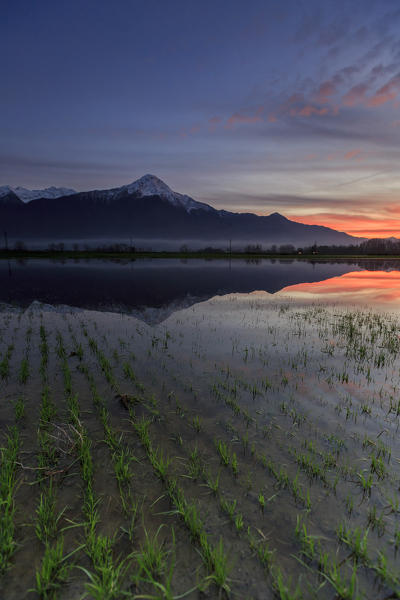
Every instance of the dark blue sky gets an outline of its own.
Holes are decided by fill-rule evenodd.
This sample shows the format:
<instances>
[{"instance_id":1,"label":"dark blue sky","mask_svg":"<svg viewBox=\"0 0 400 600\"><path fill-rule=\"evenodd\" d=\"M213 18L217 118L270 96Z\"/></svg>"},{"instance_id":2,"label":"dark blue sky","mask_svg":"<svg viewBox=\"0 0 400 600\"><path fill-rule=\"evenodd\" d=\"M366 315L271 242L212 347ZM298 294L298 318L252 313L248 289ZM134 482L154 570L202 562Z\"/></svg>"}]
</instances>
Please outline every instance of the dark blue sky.
<instances>
[{"instance_id":1,"label":"dark blue sky","mask_svg":"<svg viewBox=\"0 0 400 600\"><path fill-rule=\"evenodd\" d=\"M399 178L400 106L400 4L398 0L326 1L309 0L301 1L143 1L136 0L4 1L0 29L0 183L30 187L61 185L83 190L123 185L148 172L158 175L174 189L219 207L268 213L276 210L299 220L329 224L345 231L384 235L400 232Z\"/></svg>"}]
</instances>

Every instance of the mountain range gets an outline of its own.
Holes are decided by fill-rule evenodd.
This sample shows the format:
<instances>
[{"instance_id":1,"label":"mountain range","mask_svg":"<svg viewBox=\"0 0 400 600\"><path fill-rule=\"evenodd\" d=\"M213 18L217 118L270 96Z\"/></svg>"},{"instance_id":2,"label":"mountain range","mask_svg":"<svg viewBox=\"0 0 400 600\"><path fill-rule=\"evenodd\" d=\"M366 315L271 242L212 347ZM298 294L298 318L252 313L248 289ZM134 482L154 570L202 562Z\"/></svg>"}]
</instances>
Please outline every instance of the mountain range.
<instances>
[{"instance_id":1,"label":"mountain range","mask_svg":"<svg viewBox=\"0 0 400 600\"><path fill-rule=\"evenodd\" d=\"M246 244L262 244L265 248L275 244L291 244L298 246L317 244L322 245L344 245L357 244L364 240L323 226L302 224L288 219L276 212L267 216L261 216L251 213L238 213L216 209L205 203L199 202L186 195L175 192L156 176L148 174L130 184L111 189L80 192L71 189L53 187L42 190L28 190L23 187L0 186L0 225L10 240L20 240L27 243L37 240L63 241L84 240L89 243L99 240L117 242L157 240L158 246L164 242L189 243L194 246L214 245L226 247L228 239L235 246Z\"/></svg>"}]
</instances>

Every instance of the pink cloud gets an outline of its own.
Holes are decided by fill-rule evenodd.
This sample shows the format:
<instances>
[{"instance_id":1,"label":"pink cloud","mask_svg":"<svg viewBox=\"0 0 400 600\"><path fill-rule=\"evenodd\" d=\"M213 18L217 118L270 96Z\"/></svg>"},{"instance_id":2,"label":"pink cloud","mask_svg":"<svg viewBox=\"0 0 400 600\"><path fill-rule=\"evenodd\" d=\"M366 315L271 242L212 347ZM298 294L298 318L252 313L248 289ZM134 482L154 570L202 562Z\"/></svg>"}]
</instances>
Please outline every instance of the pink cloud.
<instances>
[{"instance_id":1,"label":"pink cloud","mask_svg":"<svg viewBox=\"0 0 400 600\"><path fill-rule=\"evenodd\" d=\"M396 98L400 90L400 76L395 76L386 84L379 89L371 96L367 96L368 86L365 82L354 86L346 93L342 100L343 105L351 107L356 106L361 104L371 108L380 106Z\"/></svg>"},{"instance_id":2,"label":"pink cloud","mask_svg":"<svg viewBox=\"0 0 400 600\"><path fill-rule=\"evenodd\" d=\"M366 100L367 84L359 84L352 87L345 95L342 100L343 105L348 106L355 106L359 104L364 103Z\"/></svg>"},{"instance_id":3,"label":"pink cloud","mask_svg":"<svg viewBox=\"0 0 400 600\"><path fill-rule=\"evenodd\" d=\"M305 117L309 117L313 115L321 115L319 116L325 115L329 113L329 108L317 108L311 105L306 105L301 108L294 108L290 109L289 114L293 117L298 116Z\"/></svg>"},{"instance_id":4,"label":"pink cloud","mask_svg":"<svg viewBox=\"0 0 400 600\"><path fill-rule=\"evenodd\" d=\"M268 122L276 122L278 118L287 115L291 117L307 117L329 115L336 116L338 113L338 107L331 104L330 106L320 106L320 104L328 103L330 95L334 94L336 90L335 85L333 81L325 81L318 89L316 96L309 102L302 93L295 93L290 96L286 100L276 107L274 111L269 113L268 118Z\"/></svg>"},{"instance_id":5,"label":"pink cloud","mask_svg":"<svg viewBox=\"0 0 400 600\"><path fill-rule=\"evenodd\" d=\"M362 151L359 149L353 149L355 150L348 151L344 156L344 157L346 160L350 160L360 155Z\"/></svg>"},{"instance_id":6,"label":"pink cloud","mask_svg":"<svg viewBox=\"0 0 400 600\"><path fill-rule=\"evenodd\" d=\"M395 76L386 84L379 89L373 96L368 99L367 104L368 107L377 107L382 105L386 103L391 100L394 100L398 94L400 90L400 76Z\"/></svg>"},{"instance_id":7,"label":"pink cloud","mask_svg":"<svg viewBox=\"0 0 400 600\"><path fill-rule=\"evenodd\" d=\"M298 114L301 116L305 116L308 117L312 115L312 114L319 115L323 115L328 114L329 110L328 108L321 108L319 109L313 106L309 105L307 105L302 108Z\"/></svg>"},{"instance_id":8,"label":"pink cloud","mask_svg":"<svg viewBox=\"0 0 400 600\"><path fill-rule=\"evenodd\" d=\"M323 104L328 102L330 97L336 93L336 87L332 81L324 81L320 86L315 96L316 102Z\"/></svg>"},{"instance_id":9,"label":"pink cloud","mask_svg":"<svg viewBox=\"0 0 400 600\"><path fill-rule=\"evenodd\" d=\"M377 94L372 97L368 100L367 105L369 107L377 107L382 105L390 101L391 100L395 99L397 92L389 92L385 94Z\"/></svg>"},{"instance_id":10,"label":"pink cloud","mask_svg":"<svg viewBox=\"0 0 400 600\"><path fill-rule=\"evenodd\" d=\"M263 121L264 119L260 116L264 109L264 107L259 107L256 112L253 116L249 116L238 112L234 113L227 121L224 128L231 128L237 124L251 124Z\"/></svg>"},{"instance_id":11,"label":"pink cloud","mask_svg":"<svg viewBox=\"0 0 400 600\"><path fill-rule=\"evenodd\" d=\"M291 94L285 101L268 115L268 122L276 122L278 118L288 115L292 117L305 117L329 115L338 116L340 107L353 107L362 106L371 108L380 106L391 101L394 107L400 108L400 74L395 75L384 85L375 92L372 91L372 86L377 77L381 77L393 70L393 66L385 67L378 65L371 70L371 74L365 81L352 86L342 97L340 101L335 101L335 97L338 93L340 87L356 73L358 69L350 67L339 72L331 78L324 81L317 87L315 92L307 98L303 93L296 92Z\"/></svg>"}]
</instances>

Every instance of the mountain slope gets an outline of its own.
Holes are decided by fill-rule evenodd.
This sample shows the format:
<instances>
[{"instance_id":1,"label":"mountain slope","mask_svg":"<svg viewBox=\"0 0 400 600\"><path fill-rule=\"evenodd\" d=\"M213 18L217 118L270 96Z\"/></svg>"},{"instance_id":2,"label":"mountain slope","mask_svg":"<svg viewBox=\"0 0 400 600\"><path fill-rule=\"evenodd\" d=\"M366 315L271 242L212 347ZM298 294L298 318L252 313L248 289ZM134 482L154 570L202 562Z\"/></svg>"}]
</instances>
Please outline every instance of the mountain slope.
<instances>
[{"instance_id":1,"label":"mountain slope","mask_svg":"<svg viewBox=\"0 0 400 600\"><path fill-rule=\"evenodd\" d=\"M229 239L233 244L258 243L265 245L290 243L295 245L330 244L343 245L360 242L359 238L321 226L301 224L290 220L277 213L266 216L260 216L250 213L237 213L217 210L206 204L198 202L188 196L172 191L164 182L152 175L146 175L131 184L117 188L76 193L50 198L45 197L37 198L25 203L11 190L0 199L0 223L11 239L32 240L36 239L59 240L108 240L112 241L145 240L174 241L178 245L187 242L197 241L197 245L208 244L226 245Z\"/></svg>"}]
</instances>

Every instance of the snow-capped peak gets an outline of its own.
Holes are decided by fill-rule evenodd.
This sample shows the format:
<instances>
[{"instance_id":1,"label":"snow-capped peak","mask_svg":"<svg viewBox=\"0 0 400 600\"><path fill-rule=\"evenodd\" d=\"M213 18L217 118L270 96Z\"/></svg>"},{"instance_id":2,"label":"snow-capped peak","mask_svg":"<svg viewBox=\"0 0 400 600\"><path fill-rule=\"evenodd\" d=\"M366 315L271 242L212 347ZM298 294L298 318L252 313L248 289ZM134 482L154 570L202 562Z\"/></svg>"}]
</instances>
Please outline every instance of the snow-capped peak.
<instances>
[{"instance_id":1,"label":"snow-capped peak","mask_svg":"<svg viewBox=\"0 0 400 600\"><path fill-rule=\"evenodd\" d=\"M213 210L209 205L196 201L190 197L173 191L170 187L157 177L151 174L147 174L130 184L123 186L114 191L122 192L126 192L129 194L137 194L143 197L146 196L159 196L168 200L171 204L185 208L187 212L198 209L209 210Z\"/></svg>"},{"instance_id":2,"label":"snow-capped peak","mask_svg":"<svg viewBox=\"0 0 400 600\"><path fill-rule=\"evenodd\" d=\"M74 189L60 187L60 188L52 186L44 189L34 190L30 190L20 186L15 187L6 185L7 186L0 186L0 197L6 196L10 193L13 193L24 202L28 202L35 199L42 198L54 199L63 196L71 195L76 193Z\"/></svg>"},{"instance_id":3,"label":"snow-capped peak","mask_svg":"<svg viewBox=\"0 0 400 600\"><path fill-rule=\"evenodd\" d=\"M146 174L137 180L132 183L122 187L126 191L129 193L138 193L143 196L158 195L170 199L174 199L174 193L169 186L156 176L150 174Z\"/></svg>"}]
</instances>

